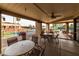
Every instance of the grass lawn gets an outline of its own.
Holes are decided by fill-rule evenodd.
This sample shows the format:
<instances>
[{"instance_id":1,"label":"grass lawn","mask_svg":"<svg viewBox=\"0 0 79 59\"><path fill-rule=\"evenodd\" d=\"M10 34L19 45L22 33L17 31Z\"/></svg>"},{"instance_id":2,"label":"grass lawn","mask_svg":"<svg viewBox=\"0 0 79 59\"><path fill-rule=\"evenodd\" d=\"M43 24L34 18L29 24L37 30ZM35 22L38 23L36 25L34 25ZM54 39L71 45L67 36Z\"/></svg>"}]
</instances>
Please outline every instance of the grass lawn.
<instances>
[{"instance_id":1,"label":"grass lawn","mask_svg":"<svg viewBox=\"0 0 79 59\"><path fill-rule=\"evenodd\" d=\"M11 32L5 32L3 33L2 31L2 36L1 36L4 40L6 37L6 39L17 35L17 33Z\"/></svg>"}]
</instances>

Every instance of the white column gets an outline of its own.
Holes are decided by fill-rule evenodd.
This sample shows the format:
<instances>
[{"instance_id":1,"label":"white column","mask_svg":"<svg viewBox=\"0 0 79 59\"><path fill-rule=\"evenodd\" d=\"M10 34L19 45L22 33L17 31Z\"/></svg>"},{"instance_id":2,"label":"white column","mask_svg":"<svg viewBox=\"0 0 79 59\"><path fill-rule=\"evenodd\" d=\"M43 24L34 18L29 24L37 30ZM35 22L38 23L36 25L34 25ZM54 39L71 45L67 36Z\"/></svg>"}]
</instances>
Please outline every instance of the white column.
<instances>
[{"instance_id":1,"label":"white column","mask_svg":"<svg viewBox=\"0 0 79 59\"><path fill-rule=\"evenodd\" d=\"M46 24L46 30L49 30L49 24Z\"/></svg>"},{"instance_id":2,"label":"white column","mask_svg":"<svg viewBox=\"0 0 79 59\"><path fill-rule=\"evenodd\" d=\"M36 34L38 37L38 42L39 46L41 43L41 39L40 35L42 30L42 23L40 22L36 22Z\"/></svg>"},{"instance_id":3,"label":"white column","mask_svg":"<svg viewBox=\"0 0 79 59\"><path fill-rule=\"evenodd\" d=\"M41 33L42 29L42 23L40 22L36 22L36 35L39 37Z\"/></svg>"}]
</instances>

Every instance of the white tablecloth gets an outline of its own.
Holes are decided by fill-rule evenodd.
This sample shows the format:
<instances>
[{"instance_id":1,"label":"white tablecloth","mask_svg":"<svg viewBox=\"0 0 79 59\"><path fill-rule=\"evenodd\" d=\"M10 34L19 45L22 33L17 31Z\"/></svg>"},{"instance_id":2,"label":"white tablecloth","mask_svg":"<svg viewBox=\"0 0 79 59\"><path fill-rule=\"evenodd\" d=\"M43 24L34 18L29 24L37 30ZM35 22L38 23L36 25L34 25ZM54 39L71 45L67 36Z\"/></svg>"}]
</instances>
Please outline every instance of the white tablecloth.
<instances>
[{"instance_id":1,"label":"white tablecloth","mask_svg":"<svg viewBox=\"0 0 79 59\"><path fill-rule=\"evenodd\" d=\"M23 54L31 50L35 45L35 43L29 40L22 40L24 41L20 41L6 48L4 54L7 55L14 56Z\"/></svg>"},{"instance_id":2,"label":"white tablecloth","mask_svg":"<svg viewBox=\"0 0 79 59\"><path fill-rule=\"evenodd\" d=\"M54 35L51 33L44 33L44 35Z\"/></svg>"}]
</instances>

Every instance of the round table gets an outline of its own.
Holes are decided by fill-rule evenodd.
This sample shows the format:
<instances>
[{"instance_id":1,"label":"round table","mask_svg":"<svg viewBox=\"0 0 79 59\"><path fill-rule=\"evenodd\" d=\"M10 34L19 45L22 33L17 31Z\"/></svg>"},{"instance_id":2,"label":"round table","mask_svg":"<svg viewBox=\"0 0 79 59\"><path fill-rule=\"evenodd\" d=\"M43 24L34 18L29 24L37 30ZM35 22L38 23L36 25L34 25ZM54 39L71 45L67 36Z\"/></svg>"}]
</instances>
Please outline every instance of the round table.
<instances>
[{"instance_id":1,"label":"round table","mask_svg":"<svg viewBox=\"0 0 79 59\"><path fill-rule=\"evenodd\" d=\"M53 37L53 34L51 33L45 33L42 35L46 40L47 38L49 42Z\"/></svg>"},{"instance_id":2,"label":"round table","mask_svg":"<svg viewBox=\"0 0 79 59\"><path fill-rule=\"evenodd\" d=\"M16 43L11 45L5 49L4 54L5 55L10 56L14 56L23 54L31 50L31 48L32 50L35 45L35 43L33 41L29 40L22 40L24 41L20 41Z\"/></svg>"}]
</instances>

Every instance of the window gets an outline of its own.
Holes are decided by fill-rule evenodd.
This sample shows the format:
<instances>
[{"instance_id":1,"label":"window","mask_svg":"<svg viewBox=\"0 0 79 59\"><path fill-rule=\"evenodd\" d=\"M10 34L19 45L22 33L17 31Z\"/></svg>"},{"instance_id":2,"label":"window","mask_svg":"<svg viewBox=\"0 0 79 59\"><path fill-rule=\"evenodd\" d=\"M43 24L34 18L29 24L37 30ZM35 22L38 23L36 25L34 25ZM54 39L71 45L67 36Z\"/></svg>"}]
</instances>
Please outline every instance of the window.
<instances>
[{"instance_id":1,"label":"window","mask_svg":"<svg viewBox=\"0 0 79 59\"><path fill-rule=\"evenodd\" d=\"M33 32L34 34L36 30L35 27L35 21L31 21L27 19L24 19L20 18L18 19L20 20L16 20L19 18L16 17L5 14L1 14L1 16L2 20L1 18L2 22L1 24L3 25L1 27L5 29L1 29L1 37L3 42L2 43L2 49L7 46L4 42L8 43L6 42L8 38L15 37L15 36L18 37L18 33L21 32L26 32L28 36L28 38L29 40L31 35L32 37ZM5 20L2 19L5 18Z\"/></svg>"},{"instance_id":2,"label":"window","mask_svg":"<svg viewBox=\"0 0 79 59\"><path fill-rule=\"evenodd\" d=\"M42 29L46 29L46 24L44 23L42 23Z\"/></svg>"}]
</instances>

